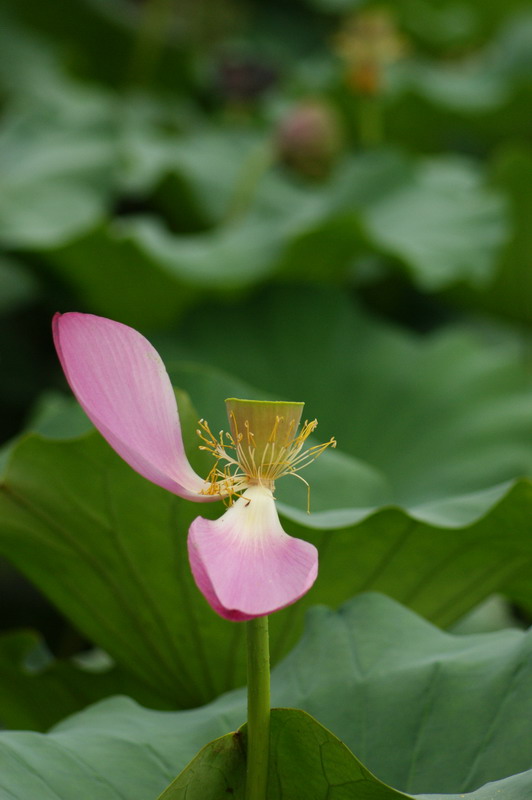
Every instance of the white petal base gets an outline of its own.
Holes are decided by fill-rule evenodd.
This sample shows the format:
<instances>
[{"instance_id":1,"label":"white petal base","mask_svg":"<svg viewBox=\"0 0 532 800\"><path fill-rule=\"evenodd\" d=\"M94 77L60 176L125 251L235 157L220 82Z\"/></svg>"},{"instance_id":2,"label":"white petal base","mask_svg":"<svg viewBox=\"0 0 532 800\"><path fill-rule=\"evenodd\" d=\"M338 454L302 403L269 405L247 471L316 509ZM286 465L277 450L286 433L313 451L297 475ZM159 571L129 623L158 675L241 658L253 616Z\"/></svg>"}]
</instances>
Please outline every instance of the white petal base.
<instances>
[{"instance_id":1,"label":"white petal base","mask_svg":"<svg viewBox=\"0 0 532 800\"><path fill-rule=\"evenodd\" d=\"M317 576L318 556L316 548L308 542L288 536L281 527L271 490L257 486L249 488L216 522L197 517L190 527L188 545L191 568L197 585L216 612L225 618L236 621L246 620L270 614L295 602L310 589Z\"/></svg>"}]
</instances>

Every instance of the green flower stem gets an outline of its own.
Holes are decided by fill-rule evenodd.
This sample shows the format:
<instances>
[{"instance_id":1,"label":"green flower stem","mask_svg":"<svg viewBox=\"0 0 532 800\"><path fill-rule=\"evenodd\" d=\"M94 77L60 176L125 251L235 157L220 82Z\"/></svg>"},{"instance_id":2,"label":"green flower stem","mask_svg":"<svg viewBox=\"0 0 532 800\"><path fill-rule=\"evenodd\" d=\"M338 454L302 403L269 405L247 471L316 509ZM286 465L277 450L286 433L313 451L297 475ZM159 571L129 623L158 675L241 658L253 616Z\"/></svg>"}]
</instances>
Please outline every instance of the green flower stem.
<instances>
[{"instance_id":1,"label":"green flower stem","mask_svg":"<svg viewBox=\"0 0 532 800\"><path fill-rule=\"evenodd\" d=\"M267 800L267 787L269 751L270 701L270 672L268 616L253 619L247 622L248 672L248 712L246 800Z\"/></svg>"}]
</instances>

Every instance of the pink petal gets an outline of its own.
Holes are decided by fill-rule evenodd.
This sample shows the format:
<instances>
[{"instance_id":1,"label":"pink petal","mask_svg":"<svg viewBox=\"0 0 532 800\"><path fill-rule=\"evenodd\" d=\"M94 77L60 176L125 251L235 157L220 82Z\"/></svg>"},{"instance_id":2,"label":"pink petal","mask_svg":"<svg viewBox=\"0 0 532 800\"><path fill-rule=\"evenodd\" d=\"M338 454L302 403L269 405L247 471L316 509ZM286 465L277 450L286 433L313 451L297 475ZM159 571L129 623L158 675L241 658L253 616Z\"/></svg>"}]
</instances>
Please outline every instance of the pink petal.
<instances>
[{"instance_id":1,"label":"pink petal","mask_svg":"<svg viewBox=\"0 0 532 800\"><path fill-rule=\"evenodd\" d=\"M310 589L317 576L318 557L316 548L308 542L288 536L281 527L272 494L268 489L256 486L248 489L220 519L211 521L198 516L190 527L188 542L189 557L192 571L199 589L216 612L227 619L239 621L269 614L295 602Z\"/></svg>"},{"instance_id":2,"label":"pink petal","mask_svg":"<svg viewBox=\"0 0 532 800\"><path fill-rule=\"evenodd\" d=\"M117 322L90 314L69 313L55 315L53 322L54 342L66 377L78 401L92 422L113 448L130 466L147 479L177 495L198 501L205 501L219 498L197 494L206 486L206 482L193 471L185 454L174 392L160 356L148 341L132 328Z\"/></svg>"}]
</instances>

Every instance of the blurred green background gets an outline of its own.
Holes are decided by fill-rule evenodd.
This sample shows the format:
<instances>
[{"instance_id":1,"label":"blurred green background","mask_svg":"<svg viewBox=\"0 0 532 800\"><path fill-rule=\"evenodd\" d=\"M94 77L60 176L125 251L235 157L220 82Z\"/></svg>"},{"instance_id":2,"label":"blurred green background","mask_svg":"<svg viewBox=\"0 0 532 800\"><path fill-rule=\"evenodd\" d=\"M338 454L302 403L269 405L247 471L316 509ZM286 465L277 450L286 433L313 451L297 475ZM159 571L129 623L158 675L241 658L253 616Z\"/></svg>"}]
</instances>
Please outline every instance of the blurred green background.
<instances>
[{"instance_id":1,"label":"blurred green background","mask_svg":"<svg viewBox=\"0 0 532 800\"><path fill-rule=\"evenodd\" d=\"M427 504L483 490L532 473L530 381L532 154L532 12L526 0L398 0L388 5L350 0L293 0L289 3L227 0L4 0L0 9L0 441L7 443L54 412L66 387L51 345L50 320L55 311L79 310L108 316L138 328L158 346L180 388L187 390L199 414L220 425L225 374L262 394L307 400L309 416L319 416L324 439L334 434L343 450L385 474L388 484L367 480L368 492L339 488L336 507ZM56 653L69 655L83 644L5 564L0 626L30 625L43 629ZM517 580L510 594L525 616L532 600ZM73 434L84 425L66 415L58 427Z\"/></svg>"}]
</instances>

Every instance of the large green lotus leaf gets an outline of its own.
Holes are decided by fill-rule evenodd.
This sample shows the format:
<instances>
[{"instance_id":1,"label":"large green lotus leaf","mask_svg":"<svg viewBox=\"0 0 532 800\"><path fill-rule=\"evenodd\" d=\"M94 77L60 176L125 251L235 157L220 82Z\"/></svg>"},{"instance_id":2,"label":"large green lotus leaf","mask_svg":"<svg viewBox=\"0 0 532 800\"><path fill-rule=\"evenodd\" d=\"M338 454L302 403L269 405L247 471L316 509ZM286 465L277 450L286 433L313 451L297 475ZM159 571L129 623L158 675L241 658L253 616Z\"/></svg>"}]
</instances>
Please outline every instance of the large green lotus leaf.
<instances>
[{"instance_id":1,"label":"large green lotus leaf","mask_svg":"<svg viewBox=\"0 0 532 800\"><path fill-rule=\"evenodd\" d=\"M532 44L532 14L528 5L525 3L518 5L517 12L507 18L501 26L490 48L491 62L494 68L498 70L507 78L511 80L516 84L520 82L529 83L532 66L531 48Z\"/></svg>"},{"instance_id":2,"label":"large green lotus leaf","mask_svg":"<svg viewBox=\"0 0 532 800\"><path fill-rule=\"evenodd\" d=\"M28 421L28 430L40 433L47 437L54 438L72 438L82 435L91 429L91 423L77 404L57 392L46 392L41 395ZM11 454L17 443L17 439L12 439L3 444L0 448L0 474L3 474Z\"/></svg>"},{"instance_id":3,"label":"large green lotus leaf","mask_svg":"<svg viewBox=\"0 0 532 800\"><path fill-rule=\"evenodd\" d=\"M272 709L270 726L270 758L267 797L274 798L288 797L292 800L305 800L310 797L316 800L339 800L379 798L383 800L396 800L407 796L388 787L372 775L337 737L303 711L292 709ZM215 740L201 750L187 767L160 796L159 800L217 800L227 794L241 800L245 799L247 725L237 731Z\"/></svg>"},{"instance_id":4,"label":"large green lotus leaf","mask_svg":"<svg viewBox=\"0 0 532 800\"><path fill-rule=\"evenodd\" d=\"M432 290L461 281L476 284L486 282L493 269L495 256L508 235L508 223L504 202L494 190L488 190L480 168L468 159L445 156L429 159L415 159L392 149L345 158L326 184L311 189L274 170L266 171L242 207L268 219L273 236L280 236L285 248L278 270L291 271L295 258L301 272L311 253L311 275L317 270L312 268L313 251L321 252L321 274L326 276L348 266L359 251L363 230L366 245L401 260L422 288ZM253 172L257 158L264 157L259 149L249 153L247 170ZM313 235L312 246L301 255L297 250L300 240L304 241ZM208 182L201 188L210 203L210 186ZM246 165L244 161L240 183L245 185ZM333 226L333 236L327 237L329 226ZM234 192L238 195L239 187L236 183ZM320 242L322 227L325 231Z\"/></svg>"},{"instance_id":5,"label":"large green lotus leaf","mask_svg":"<svg viewBox=\"0 0 532 800\"><path fill-rule=\"evenodd\" d=\"M308 798L354 797L390 800L403 796L455 800L464 796L470 800L523 800L532 790L532 761L529 747L532 703L532 634L513 631L459 637L444 633L386 598L371 593L354 599L338 612L319 607L309 614L306 633L297 647L272 673L272 703L299 707L316 718L317 722L291 710L273 713L272 777L278 777L284 793L273 788L270 797ZM238 689L209 705L182 713L146 710L125 697L104 701L57 725L50 734L3 732L0 736L1 787L7 800L29 800L37 795L44 800L106 800L154 798L209 740L236 729L245 720L245 693ZM202 800L217 800L221 795L208 794L208 780L215 770L225 769L229 782L224 788L234 788L232 766L241 770L241 757L224 738L204 750L188 769L196 769L192 786L203 787ZM338 783L339 773L348 781L364 778L361 794L342 794L326 785ZM302 782L312 778L315 794ZM233 766L225 760L224 750L233 760Z\"/></svg>"},{"instance_id":6,"label":"large green lotus leaf","mask_svg":"<svg viewBox=\"0 0 532 800\"><path fill-rule=\"evenodd\" d=\"M139 702L154 708L163 708L167 705L156 693L134 679L129 671L111 665L108 658L86 657L82 660L55 660L37 633L30 630L3 634L0 638L0 725L5 728L45 730L58 721L103 697L123 693L135 698Z\"/></svg>"},{"instance_id":7,"label":"large green lotus leaf","mask_svg":"<svg viewBox=\"0 0 532 800\"><path fill-rule=\"evenodd\" d=\"M176 503L173 497L142 480L119 460L99 438L94 435L75 442L53 442L30 438L22 443L24 467L13 481L8 477L21 449L12 452L1 502L3 541L0 549L54 601L84 632L145 683L154 687L173 704L190 705L217 693L226 686L214 687L210 665L196 644L205 636L208 643L215 639L219 620L200 606L197 618L198 602L188 568L185 531L199 509L191 504Z\"/></svg>"},{"instance_id":8,"label":"large green lotus leaf","mask_svg":"<svg viewBox=\"0 0 532 800\"><path fill-rule=\"evenodd\" d=\"M117 135L116 98L103 90L74 81L67 73L60 55L49 47L47 43L15 22L4 6L0 12L0 85L11 102L6 107L0 131L2 188L0 206L0 238L9 247L51 247L91 227L106 212L110 192L117 170Z\"/></svg>"},{"instance_id":9,"label":"large green lotus leaf","mask_svg":"<svg viewBox=\"0 0 532 800\"><path fill-rule=\"evenodd\" d=\"M4 120L0 135L2 190L0 194L0 240L7 247L30 248L51 247L90 228L106 212L116 156L106 120L95 120L90 126L85 119L78 125L50 121L46 111L14 112Z\"/></svg>"},{"instance_id":10,"label":"large green lotus leaf","mask_svg":"<svg viewBox=\"0 0 532 800\"><path fill-rule=\"evenodd\" d=\"M387 91L395 94L407 91L417 92L442 109L457 110L462 115L475 115L499 108L509 100L521 81L528 84L531 72L532 16L523 6L520 13L509 16L482 50L474 52L472 56L431 62L410 58L396 65L390 72ZM447 33L452 35L453 23L456 34L468 37L467 26L472 26L468 36L475 36L474 29L480 21L480 17L485 19L486 6L482 8L476 19L470 2L468 6L433 8L426 5L421 16L411 21L418 31L432 35L435 43L444 44L446 23L449 23Z\"/></svg>"},{"instance_id":11,"label":"large green lotus leaf","mask_svg":"<svg viewBox=\"0 0 532 800\"><path fill-rule=\"evenodd\" d=\"M398 503L418 512L420 507L461 496L464 510L468 503L476 510L461 520L463 524L487 512L491 496L474 493L505 491L492 488L523 475L532 475L530 381L523 365L521 343L510 338L489 343L458 326L423 337L378 322L336 290L285 287L283 292L266 291L225 315L221 331L218 314L210 307L184 320L182 337L158 342L176 384L188 391L201 415L210 421L214 430L225 426L223 399L230 395L230 382L219 381L212 372L193 367L173 369L174 358L187 356L229 371L254 388L255 395L307 401L306 415L319 418L318 437L323 441L334 435L341 451L364 461L386 476L389 489L380 502ZM460 521L456 500L452 511L449 505L449 525ZM219 335L222 346L212 347Z\"/></svg>"},{"instance_id":12,"label":"large green lotus leaf","mask_svg":"<svg viewBox=\"0 0 532 800\"><path fill-rule=\"evenodd\" d=\"M501 73L490 67L485 60L479 60L478 55L470 63L440 64L413 60L399 66L392 74L392 92L398 93L410 90L416 92L438 106L473 115L499 108L507 100L511 90L511 86Z\"/></svg>"},{"instance_id":13,"label":"large green lotus leaf","mask_svg":"<svg viewBox=\"0 0 532 800\"><path fill-rule=\"evenodd\" d=\"M273 709L271 714L270 757L267 796L272 800L286 797L295 800L403 800L415 798L424 800L491 800L495 797L503 797L507 800L521 800L529 792L532 785L532 770L498 781L489 783L472 792L456 794L407 795L388 786L371 773L335 735L305 712L294 709ZM245 800L245 785L247 726L237 731L215 740L203 748L187 767L160 796L158 800L217 800L228 794L236 800Z\"/></svg>"},{"instance_id":14,"label":"large green lotus leaf","mask_svg":"<svg viewBox=\"0 0 532 800\"><path fill-rule=\"evenodd\" d=\"M279 236L276 230L272 230L267 221L256 217L246 219L242 225L228 225L203 234L178 237L172 235L155 217L138 217L133 220L126 220L114 226L114 241L125 245L173 279L176 293L182 286L216 290L228 293L256 282L271 273L279 244Z\"/></svg>"},{"instance_id":15,"label":"large green lotus leaf","mask_svg":"<svg viewBox=\"0 0 532 800\"><path fill-rule=\"evenodd\" d=\"M12 16L8 13L5 4L0 10L0 84L4 95L15 95L20 101L21 97L30 98L32 103L41 104L43 96L48 100L58 85L63 84L66 80L59 53L51 51L45 42L15 22Z\"/></svg>"},{"instance_id":16,"label":"large green lotus leaf","mask_svg":"<svg viewBox=\"0 0 532 800\"><path fill-rule=\"evenodd\" d=\"M253 199L255 184L271 164L271 146L263 133L253 133L241 127L208 125L195 117L187 106L137 94L128 95L124 106L120 145L123 151L120 175L122 189L134 198L153 196L153 203L160 210L174 232L188 233L204 230L228 220L242 210L241 204ZM250 170L256 177L250 183Z\"/></svg>"},{"instance_id":17,"label":"large green lotus leaf","mask_svg":"<svg viewBox=\"0 0 532 800\"><path fill-rule=\"evenodd\" d=\"M411 165L407 180L392 185L366 209L363 218L371 238L377 247L401 259L418 285L425 290L432 291L463 281L477 285L486 282L493 270L495 257L508 235L509 226L501 196L485 188L480 170L468 161L451 157L441 157Z\"/></svg>"},{"instance_id":18,"label":"large green lotus leaf","mask_svg":"<svg viewBox=\"0 0 532 800\"><path fill-rule=\"evenodd\" d=\"M59 247L85 233L104 217L118 192L137 198L151 193L154 187L176 160L175 152L182 115L180 105L133 93L121 95L74 80L67 73L59 54L48 43L18 25L2 10L0 14L0 84L11 100L10 112L5 115L0 133L2 148L2 202L0 206L0 233L7 245L22 248L50 248Z\"/></svg>"},{"instance_id":19,"label":"large green lotus leaf","mask_svg":"<svg viewBox=\"0 0 532 800\"><path fill-rule=\"evenodd\" d=\"M494 181L506 191L511 200L513 227L512 236L504 249L498 264L495 276L486 287L474 290L470 287L463 287L457 294L459 300L515 321L530 325L532 320L531 312L532 296L532 236L529 222L532 211L532 197L530 191L530 185L532 178L532 152L529 148L512 146L504 149L499 153L493 167Z\"/></svg>"},{"instance_id":20,"label":"large green lotus leaf","mask_svg":"<svg viewBox=\"0 0 532 800\"><path fill-rule=\"evenodd\" d=\"M216 227L196 233L175 234L160 218L151 215L135 215L111 221L45 254L48 263L66 281L75 286L94 310L137 326L170 325L183 308L195 299L199 290L231 295L279 272L314 274L321 277L345 271L361 241L360 223L352 215L346 217L343 206L338 206L334 194L300 187L274 173L264 178L264 191L249 199L250 207L239 210L242 199L241 154L234 136L217 137L204 134L197 138L204 147L203 160L198 145L176 139L171 159L165 146L156 166L148 169L153 182L154 172L167 177L159 189L165 208L174 208L167 216L176 218L178 208L181 221L190 214L212 221L215 216L226 218ZM214 194L211 185L213 169L209 152L224 163L223 171L216 171L218 190ZM252 160L264 151L253 149L247 158ZM233 153L233 159L227 157L226 150Z\"/></svg>"},{"instance_id":21,"label":"large green lotus leaf","mask_svg":"<svg viewBox=\"0 0 532 800\"><path fill-rule=\"evenodd\" d=\"M233 293L267 276L273 269L273 255L278 248L278 236L268 223L257 218L202 234L175 237L157 217L147 216L109 222L45 256L56 272L79 291L85 303L97 312L135 326L170 326L182 312L194 302L200 290L216 290L224 294Z\"/></svg>"},{"instance_id":22,"label":"large green lotus leaf","mask_svg":"<svg viewBox=\"0 0 532 800\"><path fill-rule=\"evenodd\" d=\"M176 140L168 153L165 166L168 174L177 176L179 182L188 186L196 204L204 207L205 223L213 225L237 213L241 202L245 202L245 211L253 196L254 184L271 164L271 148L265 136L252 135L244 129L219 129L212 126L192 131ZM175 201L179 199L169 189L165 205L167 214L179 230L181 212Z\"/></svg>"},{"instance_id":23,"label":"large green lotus leaf","mask_svg":"<svg viewBox=\"0 0 532 800\"><path fill-rule=\"evenodd\" d=\"M531 544L527 519L532 495L530 481L525 479L492 483L494 465L482 471L484 446L475 454L470 452L470 462L478 458L479 474L469 479L477 481L475 489L460 494L460 460L464 455L457 449L457 461L444 462L444 451L431 462L420 461L422 471L434 469L434 483L417 486L413 471L411 487L399 483L400 471L388 475L342 452L328 452L305 472L311 486L310 498L312 515L305 514L307 492L297 481L282 480L278 485L276 495L289 532L312 541L320 549L320 578L307 597L297 605L276 615L274 627L285 617L285 627L278 642L274 634L272 648L275 657L294 633L298 611L308 602L339 603L345 597L369 588L376 588L392 595L442 625L449 625L493 591L510 585L517 576L525 583L530 573ZM212 411L213 429L224 426L216 412L222 405L224 396L268 397L243 383L233 383L229 377L192 365L171 371L181 384L189 388L206 414ZM508 410L527 404L527 396L514 388L511 381L508 394L512 399ZM440 440L433 443L436 453L450 433L442 424ZM304 397L300 390L289 395L272 393L271 397ZM502 432L499 442L502 454L508 446ZM483 434L491 439L494 431L490 426ZM397 491L402 493L402 508L397 505ZM334 429L328 424L323 439ZM514 466L516 476L524 471ZM351 557L353 568L346 568ZM457 355L454 348L447 355ZM448 480L457 477L456 485Z\"/></svg>"},{"instance_id":24,"label":"large green lotus leaf","mask_svg":"<svg viewBox=\"0 0 532 800\"><path fill-rule=\"evenodd\" d=\"M506 218L500 196L484 187L480 171L468 161L444 157L420 161L388 150L347 159L327 184L309 189L273 168L269 170L249 188L247 170L256 170L255 160L264 157L264 145L249 145L243 164L234 163L240 147L234 132L216 136L204 133L192 148L191 139L175 140L175 153L170 156L168 145L155 144L154 166L147 168L153 182L156 173L167 177L160 189L166 208L182 209L167 216L184 220L190 215L212 221L225 215L217 227L194 233L175 233L158 217L139 214L111 221L44 254L50 265L68 282L74 285L94 310L135 325L169 324L199 290L229 294L276 275L297 275L307 280L346 276L356 256L373 249L401 261L417 283L430 291L463 281L479 284L490 278L494 260L507 231ZM217 176L220 186L213 201L211 161L221 159L225 165Z\"/></svg>"},{"instance_id":25,"label":"large green lotus leaf","mask_svg":"<svg viewBox=\"0 0 532 800\"><path fill-rule=\"evenodd\" d=\"M0 87L17 108L22 98L26 107L35 111L45 109L49 113L40 122L61 121L83 128L77 134L83 138L94 130L96 122L107 121L109 139L116 138L115 145L121 150L119 159L114 158L114 172L119 174L121 188L136 198L150 193L163 174L180 162L181 138L178 134L192 115L189 108L176 101L175 97L167 99L149 93L132 91L117 94L101 86L74 79L67 69L62 51L51 46L50 42L14 21L13 17L3 7L0 11ZM74 13L80 29L79 6ZM227 147L224 155L227 159Z\"/></svg>"},{"instance_id":26,"label":"large green lotus leaf","mask_svg":"<svg viewBox=\"0 0 532 800\"><path fill-rule=\"evenodd\" d=\"M80 295L81 302L95 312L137 327L164 327L174 323L194 297L193 292L174 280L171 274L152 257L134 244L128 234L123 232L123 223L118 219L115 223L107 223L47 254L47 261L59 276L74 287ZM126 229L130 230L130 223L126 223Z\"/></svg>"}]
</instances>

